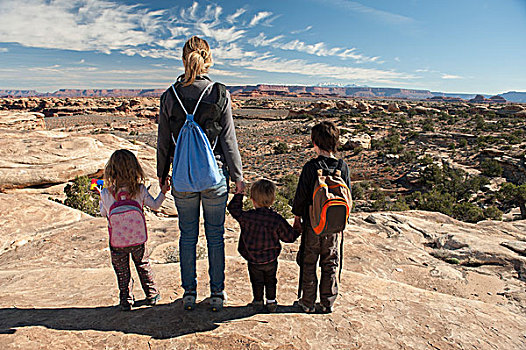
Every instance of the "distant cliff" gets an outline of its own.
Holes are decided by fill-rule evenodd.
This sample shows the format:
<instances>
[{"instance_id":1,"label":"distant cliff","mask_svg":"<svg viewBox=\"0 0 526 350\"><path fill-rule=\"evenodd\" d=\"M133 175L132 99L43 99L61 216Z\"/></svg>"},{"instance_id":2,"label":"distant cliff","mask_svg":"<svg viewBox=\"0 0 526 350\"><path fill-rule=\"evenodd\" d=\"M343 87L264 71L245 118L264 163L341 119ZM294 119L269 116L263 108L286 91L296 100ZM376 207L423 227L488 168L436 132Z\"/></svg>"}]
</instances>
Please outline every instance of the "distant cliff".
<instances>
[{"instance_id":1,"label":"distant cliff","mask_svg":"<svg viewBox=\"0 0 526 350\"><path fill-rule=\"evenodd\" d=\"M226 86L230 93L234 95L250 97L279 96L304 97L308 96L329 97L385 98L398 99L424 100L436 97L441 97L467 100L475 98L476 94L433 92L427 90L377 87L360 87L352 86L348 87L332 86L275 85L260 84L254 85ZM118 97L158 97L164 92L165 88L159 89L61 89L54 92L41 93L34 90L20 90L8 89L0 90L0 97ZM509 102L526 103L526 92L511 91L499 95ZM483 94L486 99L492 95Z\"/></svg>"}]
</instances>

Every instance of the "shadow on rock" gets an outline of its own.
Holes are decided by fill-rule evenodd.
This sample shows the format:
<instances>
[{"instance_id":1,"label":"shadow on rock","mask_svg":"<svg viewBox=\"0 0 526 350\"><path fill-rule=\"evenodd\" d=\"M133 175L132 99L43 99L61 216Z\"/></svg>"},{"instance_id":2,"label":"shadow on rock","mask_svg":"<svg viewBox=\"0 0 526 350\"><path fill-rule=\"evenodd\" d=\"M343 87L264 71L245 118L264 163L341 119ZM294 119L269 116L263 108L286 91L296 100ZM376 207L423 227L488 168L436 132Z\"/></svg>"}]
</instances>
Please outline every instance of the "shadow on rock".
<instances>
[{"instance_id":1,"label":"shadow on rock","mask_svg":"<svg viewBox=\"0 0 526 350\"><path fill-rule=\"evenodd\" d=\"M257 313L249 306L225 306L221 312L210 312L207 303L202 302L192 311L183 311L180 298L171 304L160 304L153 307L137 308L127 312L120 311L117 306L100 307L42 308L6 308L0 309L0 334L14 334L17 328L36 326L42 326L57 330L77 330L116 331L150 336L157 339L163 339L177 337L188 334L213 330L217 328L223 323L250 317Z\"/></svg>"}]
</instances>

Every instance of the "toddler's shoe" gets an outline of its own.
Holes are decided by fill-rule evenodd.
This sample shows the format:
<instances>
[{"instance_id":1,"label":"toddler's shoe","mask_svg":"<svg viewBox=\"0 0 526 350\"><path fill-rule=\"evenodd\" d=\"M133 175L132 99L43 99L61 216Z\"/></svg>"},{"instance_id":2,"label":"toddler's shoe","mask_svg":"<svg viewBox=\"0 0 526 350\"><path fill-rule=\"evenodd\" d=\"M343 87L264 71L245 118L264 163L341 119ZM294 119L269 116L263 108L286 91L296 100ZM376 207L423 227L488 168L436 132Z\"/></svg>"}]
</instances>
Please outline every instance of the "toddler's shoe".
<instances>
[{"instance_id":1,"label":"toddler's shoe","mask_svg":"<svg viewBox=\"0 0 526 350\"><path fill-rule=\"evenodd\" d=\"M185 292L183 296L183 308L186 310L194 310L195 308L196 298L197 294L195 291L191 291L189 292Z\"/></svg>"},{"instance_id":2,"label":"toddler's shoe","mask_svg":"<svg viewBox=\"0 0 526 350\"><path fill-rule=\"evenodd\" d=\"M328 314L333 312L333 307L331 306L325 306L321 305L320 307L321 313Z\"/></svg>"},{"instance_id":3,"label":"toddler's shoe","mask_svg":"<svg viewBox=\"0 0 526 350\"><path fill-rule=\"evenodd\" d=\"M152 306L157 304L157 303L161 298L160 294L156 294L158 295L155 295L146 299L146 304Z\"/></svg>"},{"instance_id":4,"label":"toddler's shoe","mask_svg":"<svg viewBox=\"0 0 526 350\"><path fill-rule=\"evenodd\" d=\"M272 301L274 302L267 302L266 307L269 313L275 313L277 311L278 305L277 301Z\"/></svg>"},{"instance_id":5,"label":"toddler's shoe","mask_svg":"<svg viewBox=\"0 0 526 350\"><path fill-rule=\"evenodd\" d=\"M303 312L308 313L314 313L315 311L315 307L313 306L308 306L301 300L303 299L299 299L295 304L303 310Z\"/></svg>"},{"instance_id":6,"label":"toddler's shoe","mask_svg":"<svg viewBox=\"0 0 526 350\"><path fill-rule=\"evenodd\" d=\"M223 307L227 300L227 296L225 292L221 291L222 292L214 292L211 294L210 301L210 306L212 311L217 312L223 309Z\"/></svg>"}]
</instances>

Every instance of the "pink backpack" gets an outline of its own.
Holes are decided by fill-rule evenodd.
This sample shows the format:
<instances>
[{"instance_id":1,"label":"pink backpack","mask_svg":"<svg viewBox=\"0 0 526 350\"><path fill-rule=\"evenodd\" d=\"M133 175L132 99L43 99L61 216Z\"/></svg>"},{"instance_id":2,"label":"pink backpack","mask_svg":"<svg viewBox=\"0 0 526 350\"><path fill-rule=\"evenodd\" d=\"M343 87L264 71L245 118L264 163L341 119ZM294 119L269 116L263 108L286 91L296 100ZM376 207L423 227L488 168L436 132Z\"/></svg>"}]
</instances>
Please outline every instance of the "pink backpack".
<instances>
[{"instance_id":1,"label":"pink backpack","mask_svg":"<svg viewBox=\"0 0 526 350\"><path fill-rule=\"evenodd\" d=\"M110 246L120 248L141 245L147 241L147 231L145 218L142 206L136 201L130 198L129 192L121 191L115 197L115 201L110 208L108 218L108 222Z\"/></svg>"}]
</instances>

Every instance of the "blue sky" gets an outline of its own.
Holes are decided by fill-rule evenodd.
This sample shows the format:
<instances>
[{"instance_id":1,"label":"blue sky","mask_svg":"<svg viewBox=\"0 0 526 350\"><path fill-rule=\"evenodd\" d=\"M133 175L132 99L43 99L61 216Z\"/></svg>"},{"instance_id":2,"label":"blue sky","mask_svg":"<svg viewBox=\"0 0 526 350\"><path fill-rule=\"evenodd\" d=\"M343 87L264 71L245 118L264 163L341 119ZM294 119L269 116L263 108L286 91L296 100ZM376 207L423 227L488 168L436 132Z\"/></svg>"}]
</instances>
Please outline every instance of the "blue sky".
<instances>
[{"instance_id":1,"label":"blue sky","mask_svg":"<svg viewBox=\"0 0 526 350\"><path fill-rule=\"evenodd\" d=\"M260 83L313 85L322 84L352 84L372 86L426 89L434 91L500 93L513 90L526 92L526 0L408 0L404 1L388 0L351 1L347 0L215 1L142 1L84 0L0 0L0 89L35 89L41 91L53 91L60 88L166 88L182 71L181 50L185 40L193 34L209 40L215 64L209 75L214 79L231 85Z\"/></svg>"}]
</instances>

